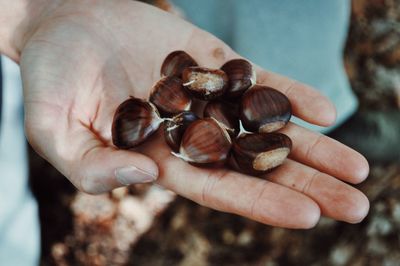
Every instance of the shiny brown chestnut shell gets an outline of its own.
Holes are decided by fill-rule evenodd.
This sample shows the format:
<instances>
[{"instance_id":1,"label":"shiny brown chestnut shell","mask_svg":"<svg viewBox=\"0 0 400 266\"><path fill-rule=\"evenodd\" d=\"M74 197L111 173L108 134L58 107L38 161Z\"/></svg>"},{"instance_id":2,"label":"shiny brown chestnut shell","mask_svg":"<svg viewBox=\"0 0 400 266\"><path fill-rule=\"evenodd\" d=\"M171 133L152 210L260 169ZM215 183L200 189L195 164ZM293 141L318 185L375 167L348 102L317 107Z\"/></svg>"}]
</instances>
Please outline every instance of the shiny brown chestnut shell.
<instances>
[{"instance_id":1,"label":"shiny brown chestnut shell","mask_svg":"<svg viewBox=\"0 0 400 266\"><path fill-rule=\"evenodd\" d=\"M246 60L242 59L234 59L225 63L221 68L227 75L229 80L228 87L225 94L227 97L234 98L240 97L246 90L256 83L256 76L255 71L251 63Z\"/></svg>"},{"instance_id":2,"label":"shiny brown chestnut shell","mask_svg":"<svg viewBox=\"0 0 400 266\"><path fill-rule=\"evenodd\" d=\"M211 100L223 95L227 87L228 83L228 78L226 74L222 70L205 68L203 67L187 67L183 72L182 76L183 84L188 91L194 96L199 99L204 100Z\"/></svg>"},{"instance_id":3,"label":"shiny brown chestnut shell","mask_svg":"<svg viewBox=\"0 0 400 266\"><path fill-rule=\"evenodd\" d=\"M174 76L180 78L182 77L183 70L188 67L194 66L198 65L196 61L188 54L184 51L179 50L171 53L166 57L161 67L161 76Z\"/></svg>"},{"instance_id":4,"label":"shiny brown chestnut shell","mask_svg":"<svg viewBox=\"0 0 400 266\"><path fill-rule=\"evenodd\" d=\"M241 102L240 119L245 129L252 132L266 133L276 131L280 129L286 125L290 119L292 113L291 110L291 105L289 99L282 93L270 87L259 85L254 85L243 94Z\"/></svg>"},{"instance_id":5,"label":"shiny brown chestnut shell","mask_svg":"<svg viewBox=\"0 0 400 266\"><path fill-rule=\"evenodd\" d=\"M206 104L204 109L203 116L206 117L210 117L214 118L221 123L226 126L228 132L232 137L236 136L239 132L240 128L239 122L238 113L234 105L232 104L220 101L211 101Z\"/></svg>"},{"instance_id":6,"label":"shiny brown chestnut shell","mask_svg":"<svg viewBox=\"0 0 400 266\"><path fill-rule=\"evenodd\" d=\"M161 79L153 86L152 91L149 98L150 102L154 104L162 115L168 117L177 114L181 112L190 110L192 102L191 98L182 85L182 80L176 77L172 76L168 76Z\"/></svg>"},{"instance_id":7,"label":"shiny brown chestnut shell","mask_svg":"<svg viewBox=\"0 0 400 266\"><path fill-rule=\"evenodd\" d=\"M232 145L231 139L224 126L214 119L212 118L204 118L195 121L189 125L184 134L182 139L178 157L188 162L199 166L203 165L208 166L218 165L224 163L229 157L230 150Z\"/></svg>"},{"instance_id":8,"label":"shiny brown chestnut shell","mask_svg":"<svg viewBox=\"0 0 400 266\"><path fill-rule=\"evenodd\" d=\"M292 147L291 139L287 136L281 133L256 133L254 134L244 134L238 137L234 142L232 152L234 161L242 172L253 175L258 175L263 174L276 167L282 164L290 152Z\"/></svg>"},{"instance_id":9,"label":"shiny brown chestnut shell","mask_svg":"<svg viewBox=\"0 0 400 266\"><path fill-rule=\"evenodd\" d=\"M182 137L185 131L190 124L198 119L200 119L192 112L187 111L179 114L175 116L171 119L164 121L164 137L166 142L171 149L175 152L179 152Z\"/></svg>"},{"instance_id":10,"label":"shiny brown chestnut shell","mask_svg":"<svg viewBox=\"0 0 400 266\"><path fill-rule=\"evenodd\" d=\"M122 149L130 149L142 143L156 131L163 120L160 117L155 107L149 102L139 99L131 97L119 105L114 115L112 126L112 141L115 146Z\"/></svg>"}]
</instances>

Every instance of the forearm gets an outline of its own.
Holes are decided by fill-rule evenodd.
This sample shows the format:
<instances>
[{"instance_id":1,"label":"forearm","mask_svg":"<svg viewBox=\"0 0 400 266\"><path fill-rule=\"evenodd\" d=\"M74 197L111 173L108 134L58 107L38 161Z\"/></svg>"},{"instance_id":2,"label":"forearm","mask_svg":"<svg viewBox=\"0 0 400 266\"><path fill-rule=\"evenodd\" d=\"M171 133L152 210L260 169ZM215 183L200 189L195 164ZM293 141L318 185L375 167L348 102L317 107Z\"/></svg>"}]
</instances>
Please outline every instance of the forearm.
<instances>
[{"instance_id":1,"label":"forearm","mask_svg":"<svg viewBox=\"0 0 400 266\"><path fill-rule=\"evenodd\" d=\"M48 11L58 4L58 0L0 0L0 53L6 55L18 63L21 51L26 41L35 31L42 17L44 17Z\"/></svg>"}]
</instances>

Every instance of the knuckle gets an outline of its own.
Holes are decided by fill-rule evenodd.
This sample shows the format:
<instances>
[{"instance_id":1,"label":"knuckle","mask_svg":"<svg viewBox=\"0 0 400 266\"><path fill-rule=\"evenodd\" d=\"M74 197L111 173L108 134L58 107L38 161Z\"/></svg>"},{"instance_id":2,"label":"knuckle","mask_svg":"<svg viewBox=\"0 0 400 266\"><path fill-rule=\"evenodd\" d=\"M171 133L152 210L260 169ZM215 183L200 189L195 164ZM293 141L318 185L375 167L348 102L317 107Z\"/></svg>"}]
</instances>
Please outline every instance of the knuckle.
<instances>
[{"instance_id":1,"label":"knuckle","mask_svg":"<svg viewBox=\"0 0 400 266\"><path fill-rule=\"evenodd\" d=\"M305 194L308 194L309 191L318 175L319 175L320 172L318 170L314 170L316 171L311 175L310 176L307 180L303 188L302 188L301 192Z\"/></svg>"},{"instance_id":2,"label":"knuckle","mask_svg":"<svg viewBox=\"0 0 400 266\"><path fill-rule=\"evenodd\" d=\"M209 175L207 176L202 189L201 196L201 204L205 205L209 205L213 202L215 197L213 196L214 194L213 192L218 182L219 182L228 175L229 175L229 170L223 169L219 169L221 170L214 171L210 171Z\"/></svg>"},{"instance_id":3,"label":"knuckle","mask_svg":"<svg viewBox=\"0 0 400 266\"><path fill-rule=\"evenodd\" d=\"M287 89L284 89L284 92L287 97L289 97L289 96L292 92L295 87L299 85L299 82L296 80L291 80L289 85L285 88Z\"/></svg>"},{"instance_id":4,"label":"knuckle","mask_svg":"<svg viewBox=\"0 0 400 266\"><path fill-rule=\"evenodd\" d=\"M254 196L252 204L249 205L249 209L248 212L250 213L251 217L255 217L258 216L257 210L257 206L258 206L260 202L262 197L266 190L268 185L268 181L265 181L260 185L261 187L259 194L255 197Z\"/></svg>"},{"instance_id":5,"label":"knuckle","mask_svg":"<svg viewBox=\"0 0 400 266\"><path fill-rule=\"evenodd\" d=\"M305 157L308 160L312 161L314 150L315 152L321 142L324 140L325 136L322 134L320 134L310 146L306 150Z\"/></svg>"}]
</instances>

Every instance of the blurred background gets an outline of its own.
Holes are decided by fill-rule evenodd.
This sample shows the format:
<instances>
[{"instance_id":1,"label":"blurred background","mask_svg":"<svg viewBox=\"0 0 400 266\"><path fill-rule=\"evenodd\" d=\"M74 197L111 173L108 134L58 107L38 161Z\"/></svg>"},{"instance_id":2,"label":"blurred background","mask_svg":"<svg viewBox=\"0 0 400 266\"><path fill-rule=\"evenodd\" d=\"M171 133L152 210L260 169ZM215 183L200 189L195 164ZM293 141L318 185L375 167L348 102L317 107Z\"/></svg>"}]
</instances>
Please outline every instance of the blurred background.
<instances>
[{"instance_id":1,"label":"blurred background","mask_svg":"<svg viewBox=\"0 0 400 266\"><path fill-rule=\"evenodd\" d=\"M304 231L273 228L233 215L217 212L200 206L155 186L144 185L118 189L107 195L91 196L79 192L62 176L30 149L30 180L32 189L39 203L42 244L41 265L272 265L400 265L400 162L371 163L371 172L368 180L358 187L367 195L371 202L371 208L368 216L361 224L351 225L325 218L313 229ZM344 56L346 69L353 89L359 100L361 112L400 111L400 1L390 0L352 0L351 24ZM150 1L164 9L172 9L166 1ZM399 152L400 147L391 147Z\"/></svg>"}]
</instances>

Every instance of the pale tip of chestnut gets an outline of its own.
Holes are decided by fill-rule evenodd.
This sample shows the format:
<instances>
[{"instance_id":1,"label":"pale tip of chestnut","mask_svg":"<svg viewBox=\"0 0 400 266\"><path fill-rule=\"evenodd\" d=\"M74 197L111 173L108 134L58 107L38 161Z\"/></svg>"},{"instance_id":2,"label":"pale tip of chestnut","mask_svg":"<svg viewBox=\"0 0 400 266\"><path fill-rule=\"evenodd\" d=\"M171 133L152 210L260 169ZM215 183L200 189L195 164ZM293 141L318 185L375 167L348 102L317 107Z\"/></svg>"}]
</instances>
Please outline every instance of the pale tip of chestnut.
<instances>
[{"instance_id":1,"label":"pale tip of chestnut","mask_svg":"<svg viewBox=\"0 0 400 266\"><path fill-rule=\"evenodd\" d=\"M235 139L233 146L233 158L237 167L243 172L248 174L255 175L263 174L276 167L282 164L290 153L292 147L292 143L289 137L281 133L256 133L254 134L244 134Z\"/></svg>"},{"instance_id":2,"label":"pale tip of chestnut","mask_svg":"<svg viewBox=\"0 0 400 266\"><path fill-rule=\"evenodd\" d=\"M180 150L179 152L171 151L171 154L176 157L186 162L191 163L195 163L195 160L194 160L187 155L184 150Z\"/></svg>"},{"instance_id":3,"label":"pale tip of chestnut","mask_svg":"<svg viewBox=\"0 0 400 266\"><path fill-rule=\"evenodd\" d=\"M201 67L188 67L183 71L182 78L183 82L183 86L195 97L202 100L211 100L223 95L227 87L228 81L228 76L222 70L216 69L212 69Z\"/></svg>"},{"instance_id":4,"label":"pale tip of chestnut","mask_svg":"<svg viewBox=\"0 0 400 266\"><path fill-rule=\"evenodd\" d=\"M254 85L243 94L241 101L240 119L242 122L244 128L249 131L254 132L267 133L276 131L284 127L290 120L292 113L291 105L289 99L282 93L270 87L259 85Z\"/></svg>"},{"instance_id":5,"label":"pale tip of chestnut","mask_svg":"<svg viewBox=\"0 0 400 266\"><path fill-rule=\"evenodd\" d=\"M259 131L261 133L267 133L276 131L282 128L286 125L286 122L282 121L276 121L268 123L260 126Z\"/></svg>"},{"instance_id":6,"label":"pale tip of chestnut","mask_svg":"<svg viewBox=\"0 0 400 266\"><path fill-rule=\"evenodd\" d=\"M256 157L253 162L253 168L258 171L266 171L270 169L274 168L282 164L289 154L290 153L290 149L286 147L282 147L284 148L278 148L274 150L263 152L256 156Z\"/></svg>"},{"instance_id":7,"label":"pale tip of chestnut","mask_svg":"<svg viewBox=\"0 0 400 266\"><path fill-rule=\"evenodd\" d=\"M192 81L189 81L185 83L181 84L186 87L196 82L195 80L190 80Z\"/></svg>"}]
</instances>

